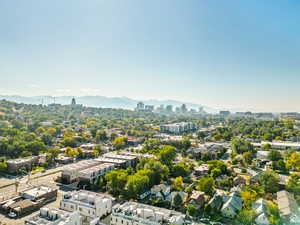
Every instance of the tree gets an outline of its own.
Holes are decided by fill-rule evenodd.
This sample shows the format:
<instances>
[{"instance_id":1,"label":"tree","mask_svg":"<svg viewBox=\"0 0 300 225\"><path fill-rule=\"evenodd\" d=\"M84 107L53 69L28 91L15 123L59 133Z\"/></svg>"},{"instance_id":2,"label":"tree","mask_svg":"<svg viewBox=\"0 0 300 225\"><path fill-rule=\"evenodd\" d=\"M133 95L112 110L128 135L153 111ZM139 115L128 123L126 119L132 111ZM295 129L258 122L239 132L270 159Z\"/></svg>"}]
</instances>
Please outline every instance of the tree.
<instances>
[{"instance_id":1,"label":"tree","mask_svg":"<svg viewBox=\"0 0 300 225\"><path fill-rule=\"evenodd\" d=\"M256 219L256 214L254 210L250 209L244 209L240 211L236 218L234 222L235 224L236 225L253 225L254 223L255 217Z\"/></svg>"},{"instance_id":2,"label":"tree","mask_svg":"<svg viewBox=\"0 0 300 225\"><path fill-rule=\"evenodd\" d=\"M127 193L126 197L133 198L137 199L141 193L142 194L149 186L149 177L138 174L136 174L128 176L127 182L125 186L126 193Z\"/></svg>"},{"instance_id":3,"label":"tree","mask_svg":"<svg viewBox=\"0 0 300 225\"><path fill-rule=\"evenodd\" d=\"M211 173L210 173L213 178L216 178L222 174L222 172L219 168L215 168L211 170Z\"/></svg>"},{"instance_id":4,"label":"tree","mask_svg":"<svg viewBox=\"0 0 300 225\"><path fill-rule=\"evenodd\" d=\"M294 193L296 195L300 196L300 176L296 174L292 174L289 179L287 184L286 189L290 192Z\"/></svg>"},{"instance_id":5,"label":"tree","mask_svg":"<svg viewBox=\"0 0 300 225\"><path fill-rule=\"evenodd\" d=\"M269 203L267 207L267 211L269 216L268 218L270 223L273 225L281 225L282 223L279 210L277 205L276 205L273 203Z\"/></svg>"},{"instance_id":6,"label":"tree","mask_svg":"<svg viewBox=\"0 0 300 225\"><path fill-rule=\"evenodd\" d=\"M236 152L237 154L241 154L245 152L254 152L254 148L252 144L249 142L242 139L233 139L231 143L233 152Z\"/></svg>"},{"instance_id":7,"label":"tree","mask_svg":"<svg viewBox=\"0 0 300 225\"><path fill-rule=\"evenodd\" d=\"M300 153L298 152L293 152L288 158L287 156L286 163L286 167L293 170L300 171Z\"/></svg>"},{"instance_id":8,"label":"tree","mask_svg":"<svg viewBox=\"0 0 300 225\"><path fill-rule=\"evenodd\" d=\"M52 135L51 134L46 132L46 133L43 134L41 138L42 138L42 142L43 141L45 145L52 145L53 143L53 139L54 139Z\"/></svg>"},{"instance_id":9,"label":"tree","mask_svg":"<svg viewBox=\"0 0 300 225\"><path fill-rule=\"evenodd\" d=\"M190 171L189 167L183 163L177 163L179 164L175 164L172 168L172 175L173 177L177 177L181 176L184 177L188 175Z\"/></svg>"},{"instance_id":10,"label":"tree","mask_svg":"<svg viewBox=\"0 0 300 225\"><path fill-rule=\"evenodd\" d=\"M127 137L123 136L119 137L116 137L113 142L112 145L113 143L113 145L116 149L120 149L125 146L126 146L127 142Z\"/></svg>"},{"instance_id":11,"label":"tree","mask_svg":"<svg viewBox=\"0 0 300 225\"><path fill-rule=\"evenodd\" d=\"M163 165L162 163L155 159L142 159L138 165L137 164L137 169L146 169L152 171L152 173L150 179L150 184L152 185L159 184L162 180L166 180L167 179L169 174L169 170L167 166Z\"/></svg>"},{"instance_id":12,"label":"tree","mask_svg":"<svg viewBox=\"0 0 300 225\"><path fill-rule=\"evenodd\" d=\"M163 147L162 147L159 152L158 155L159 160L162 161L163 164L170 165L172 161L176 158L176 151L175 147L167 145Z\"/></svg>"},{"instance_id":13,"label":"tree","mask_svg":"<svg viewBox=\"0 0 300 225\"><path fill-rule=\"evenodd\" d=\"M66 151L66 155L70 157L75 157L79 155L79 151L78 153L77 149L74 149L70 147L67 147L65 153Z\"/></svg>"},{"instance_id":14,"label":"tree","mask_svg":"<svg viewBox=\"0 0 300 225\"><path fill-rule=\"evenodd\" d=\"M253 156L252 158L252 153L250 152L245 152L242 154L244 162L247 164L251 164L252 162Z\"/></svg>"},{"instance_id":15,"label":"tree","mask_svg":"<svg viewBox=\"0 0 300 225\"><path fill-rule=\"evenodd\" d=\"M112 171L108 173L105 175L105 179L107 183L107 188L109 191L110 192L115 195L119 195L122 193L124 193L124 189L127 182L128 175L125 170L115 170L117 171Z\"/></svg>"},{"instance_id":16,"label":"tree","mask_svg":"<svg viewBox=\"0 0 300 225\"><path fill-rule=\"evenodd\" d=\"M279 151L275 150L273 150L273 149L269 151L268 155L268 159L270 159L272 161L277 161L281 159L282 159L281 153Z\"/></svg>"},{"instance_id":17,"label":"tree","mask_svg":"<svg viewBox=\"0 0 300 225\"><path fill-rule=\"evenodd\" d=\"M177 191L182 191L184 188L183 178L180 176L173 179L173 181L172 188Z\"/></svg>"},{"instance_id":18,"label":"tree","mask_svg":"<svg viewBox=\"0 0 300 225\"><path fill-rule=\"evenodd\" d=\"M211 195L213 193L214 179L210 177L202 177L198 182L197 187L196 185L196 189L204 192Z\"/></svg>"},{"instance_id":19,"label":"tree","mask_svg":"<svg viewBox=\"0 0 300 225\"><path fill-rule=\"evenodd\" d=\"M177 193L173 196L172 200L172 204L173 208L177 209L180 208L183 200L179 193Z\"/></svg>"},{"instance_id":20,"label":"tree","mask_svg":"<svg viewBox=\"0 0 300 225\"><path fill-rule=\"evenodd\" d=\"M27 150L31 152L32 152L33 155L39 155L40 152L45 152L47 148L46 147L44 143L40 141L32 141L34 142L29 142L26 147Z\"/></svg>"},{"instance_id":21,"label":"tree","mask_svg":"<svg viewBox=\"0 0 300 225\"><path fill-rule=\"evenodd\" d=\"M186 208L187 209L187 213L188 215L193 217L197 216L197 211L198 211L195 205L193 204L188 204Z\"/></svg>"},{"instance_id":22,"label":"tree","mask_svg":"<svg viewBox=\"0 0 300 225\"><path fill-rule=\"evenodd\" d=\"M105 130L99 130L101 131L97 131L96 136L95 138L97 143L99 143L101 141L106 141L108 139L107 134Z\"/></svg>"},{"instance_id":23,"label":"tree","mask_svg":"<svg viewBox=\"0 0 300 225\"><path fill-rule=\"evenodd\" d=\"M266 172L262 172L259 177L259 181L263 187L266 192L270 193L274 193L278 191L279 189L279 176L275 173L271 171L264 171Z\"/></svg>"},{"instance_id":24,"label":"tree","mask_svg":"<svg viewBox=\"0 0 300 225\"><path fill-rule=\"evenodd\" d=\"M253 201L254 203L257 197L257 193L253 190L248 190L246 191L242 191L240 194L243 200L244 200L244 205L245 203L246 208L250 209L252 205Z\"/></svg>"},{"instance_id":25,"label":"tree","mask_svg":"<svg viewBox=\"0 0 300 225\"><path fill-rule=\"evenodd\" d=\"M7 164L4 162L0 162L0 172L6 172L7 168Z\"/></svg>"},{"instance_id":26,"label":"tree","mask_svg":"<svg viewBox=\"0 0 300 225\"><path fill-rule=\"evenodd\" d=\"M63 140L62 144L66 147L70 147L74 148L76 147L78 143L76 139L72 137L65 137Z\"/></svg>"},{"instance_id":27,"label":"tree","mask_svg":"<svg viewBox=\"0 0 300 225\"><path fill-rule=\"evenodd\" d=\"M60 150L58 149L50 149L48 152L49 159L48 157L49 160L48 163L52 164L56 158L57 158L60 152Z\"/></svg>"},{"instance_id":28,"label":"tree","mask_svg":"<svg viewBox=\"0 0 300 225\"><path fill-rule=\"evenodd\" d=\"M208 161L207 163L209 166L210 172L214 170L215 169L219 169L221 172L221 174L225 174L228 173L227 166L223 161L219 160L210 160L212 161Z\"/></svg>"}]
</instances>

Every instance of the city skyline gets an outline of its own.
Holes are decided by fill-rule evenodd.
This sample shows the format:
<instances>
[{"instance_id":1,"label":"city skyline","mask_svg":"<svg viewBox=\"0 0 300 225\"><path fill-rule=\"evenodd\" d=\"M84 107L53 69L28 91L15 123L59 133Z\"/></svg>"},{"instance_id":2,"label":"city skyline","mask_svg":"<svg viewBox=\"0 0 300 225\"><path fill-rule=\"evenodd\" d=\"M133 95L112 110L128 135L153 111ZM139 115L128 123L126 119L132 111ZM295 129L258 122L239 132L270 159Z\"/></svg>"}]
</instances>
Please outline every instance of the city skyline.
<instances>
[{"instance_id":1,"label":"city skyline","mask_svg":"<svg viewBox=\"0 0 300 225\"><path fill-rule=\"evenodd\" d=\"M60 1L38 2L34 1L18 2L5 0L0 2L0 70L1 78L0 95L14 95L33 96L40 95L63 96L84 96L89 95L112 96L124 96L136 99L171 99L199 104L219 109L239 109L276 112L293 111L300 111L300 104L296 104L300 96L297 85L300 81L299 70L299 39L300 31L298 27L300 3L293 1L215 1L157 1L88 1Z\"/></svg>"}]
</instances>

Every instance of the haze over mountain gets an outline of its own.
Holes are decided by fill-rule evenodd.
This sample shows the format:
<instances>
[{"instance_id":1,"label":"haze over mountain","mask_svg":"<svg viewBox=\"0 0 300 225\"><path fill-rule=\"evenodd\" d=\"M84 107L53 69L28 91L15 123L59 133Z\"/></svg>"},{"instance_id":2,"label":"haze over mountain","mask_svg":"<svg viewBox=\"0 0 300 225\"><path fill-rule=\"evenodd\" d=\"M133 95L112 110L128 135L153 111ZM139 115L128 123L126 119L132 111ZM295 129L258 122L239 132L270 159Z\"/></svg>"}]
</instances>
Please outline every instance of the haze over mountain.
<instances>
[{"instance_id":1,"label":"haze over mountain","mask_svg":"<svg viewBox=\"0 0 300 225\"><path fill-rule=\"evenodd\" d=\"M111 108L115 108L134 109L139 101L141 101L145 104L149 105L153 105L156 107L162 105L173 105L174 108L183 104L186 104L187 108L192 108L197 109L202 106L206 112L213 113L217 112L217 110L209 107L198 104L188 102L184 102L175 100L159 100L155 99L145 100L139 100L133 99L126 97L117 97L95 96L80 96L75 98L77 103L85 106L96 107ZM66 105L71 103L72 96L60 96L56 97L48 96L34 96L26 97L28 96L10 95L0 95L0 99L5 99L9 101L20 103L31 104L49 104L54 103Z\"/></svg>"}]
</instances>

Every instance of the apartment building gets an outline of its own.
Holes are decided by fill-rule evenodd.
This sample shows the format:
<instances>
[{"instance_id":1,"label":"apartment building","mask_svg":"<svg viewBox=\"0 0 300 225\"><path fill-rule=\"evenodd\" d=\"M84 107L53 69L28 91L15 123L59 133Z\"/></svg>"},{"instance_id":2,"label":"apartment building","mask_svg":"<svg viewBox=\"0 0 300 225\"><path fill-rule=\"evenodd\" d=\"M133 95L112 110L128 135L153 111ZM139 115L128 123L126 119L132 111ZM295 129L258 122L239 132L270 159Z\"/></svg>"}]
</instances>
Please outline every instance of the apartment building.
<instances>
[{"instance_id":1,"label":"apartment building","mask_svg":"<svg viewBox=\"0 0 300 225\"><path fill-rule=\"evenodd\" d=\"M88 168L78 172L79 181L83 183L91 184L95 182L98 178L115 169L115 164L109 163L105 163L89 168Z\"/></svg>"},{"instance_id":2,"label":"apartment building","mask_svg":"<svg viewBox=\"0 0 300 225\"><path fill-rule=\"evenodd\" d=\"M69 184L78 181L79 173L79 172L88 168L96 166L101 164L102 163L96 160L85 160L77 163L75 163L65 166L62 171L62 181L63 183L67 183Z\"/></svg>"},{"instance_id":3,"label":"apartment building","mask_svg":"<svg viewBox=\"0 0 300 225\"><path fill-rule=\"evenodd\" d=\"M46 161L46 157L45 155L42 155L38 156L33 156L31 157L21 158L9 160L5 163L7 163L7 168L9 173L13 173L14 174L20 172L20 170L31 170L33 166L35 166L43 163Z\"/></svg>"},{"instance_id":4,"label":"apartment building","mask_svg":"<svg viewBox=\"0 0 300 225\"><path fill-rule=\"evenodd\" d=\"M185 133L183 132L188 132L195 131L197 129L197 125L195 123L187 122L180 122L182 123L177 123L161 125L160 127L160 131L163 133L180 134Z\"/></svg>"},{"instance_id":5,"label":"apartment building","mask_svg":"<svg viewBox=\"0 0 300 225\"><path fill-rule=\"evenodd\" d=\"M174 224L181 225L186 224L185 215L179 212L175 211L143 204L138 203L134 202L127 202L122 205L118 204L113 207L111 217L111 225L153 225L170 224Z\"/></svg>"},{"instance_id":6,"label":"apartment building","mask_svg":"<svg viewBox=\"0 0 300 225\"><path fill-rule=\"evenodd\" d=\"M41 208L39 214L36 215L30 218L25 220L25 225L81 225L82 223L82 219L79 212L78 211L70 212L64 211L59 209L51 208L43 207L45 208Z\"/></svg>"},{"instance_id":7,"label":"apartment building","mask_svg":"<svg viewBox=\"0 0 300 225\"><path fill-rule=\"evenodd\" d=\"M122 160L126 161L125 165L126 167L131 166L135 166L138 161L138 157L135 155L125 155L114 152L109 152L103 155L104 159L105 158L113 159Z\"/></svg>"},{"instance_id":8,"label":"apartment building","mask_svg":"<svg viewBox=\"0 0 300 225\"><path fill-rule=\"evenodd\" d=\"M65 194L62 199L60 203L60 208L64 210L72 212L73 211L79 211L80 215L82 216L84 221L91 221L96 219L94 218L100 218L107 215L111 213L114 200L116 200L114 198L108 195L102 194L97 193L84 190L79 190L81 191L77 191L70 193L72 194Z\"/></svg>"}]
</instances>

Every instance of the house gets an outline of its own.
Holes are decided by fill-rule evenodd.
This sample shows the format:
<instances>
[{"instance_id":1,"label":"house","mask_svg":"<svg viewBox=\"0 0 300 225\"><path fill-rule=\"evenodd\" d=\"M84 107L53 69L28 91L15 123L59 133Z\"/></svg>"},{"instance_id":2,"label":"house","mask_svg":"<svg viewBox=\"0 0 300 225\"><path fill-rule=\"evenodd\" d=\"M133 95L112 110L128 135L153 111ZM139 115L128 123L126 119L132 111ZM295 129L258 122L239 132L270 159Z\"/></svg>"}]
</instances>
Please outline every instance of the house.
<instances>
[{"instance_id":1,"label":"house","mask_svg":"<svg viewBox=\"0 0 300 225\"><path fill-rule=\"evenodd\" d=\"M194 174L197 176L204 176L208 175L209 171L209 168L208 164L201 164L201 165L194 168Z\"/></svg>"},{"instance_id":2,"label":"house","mask_svg":"<svg viewBox=\"0 0 300 225\"><path fill-rule=\"evenodd\" d=\"M112 207L115 200L114 198L109 195L92 192L83 190L79 190L81 191L77 191L63 195L63 198L60 203L60 208L67 211L71 212L75 211L79 211L84 220L90 221L95 219L96 218L100 218L107 215L111 213Z\"/></svg>"},{"instance_id":3,"label":"house","mask_svg":"<svg viewBox=\"0 0 300 225\"><path fill-rule=\"evenodd\" d=\"M242 198L239 197L237 192L233 192L228 196L224 196L223 199L225 199L225 202L221 210L222 215L226 217L233 218L235 217L242 208L243 206L243 202Z\"/></svg>"},{"instance_id":4,"label":"house","mask_svg":"<svg viewBox=\"0 0 300 225\"><path fill-rule=\"evenodd\" d=\"M216 192L212 199L208 202L208 204L210 207L210 208L215 210L218 211L221 209L223 202L223 195L221 193L217 192Z\"/></svg>"},{"instance_id":5,"label":"house","mask_svg":"<svg viewBox=\"0 0 300 225\"><path fill-rule=\"evenodd\" d=\"M138 145L143 143L144 141L144 139L142 138L130 136L126 137L128 138L127 140L127 144L133 146L138 146Z\"/></svg>"},{"instance_id":6,"label":"house","mask_svg":"<svg viewBox=\"0 0 300 225\"><path fill-rule=\"evenodd\" d=\"M268 205L267 201L261 198L262 199L257 200L256 202L252 203L252 207L255 212L257 217L256 217L255 221L257 225L269 225L270 223L268 217L268 211L267 207Z\"/></svg>"},{"instance_id":7,"label":"house","mask_svg":"<svg viewBox=\"0 0 300 225\"><path fill-rule=\"evenodd\" d=\"M205 194L204 192L198 191L193 190L191 197L190 195L190 199L189 203L192 204L196 205L200 207L204 206L205 202Z\"/></svg>"},{"instance_id":8,"label":"house","mask_svg":"<svg viewBox=\"0 0 300 225\"><path fill-rule=\"evenodd\" d=\"M179 212L173 210L169 210L164 208L160 208L149 205L133 202L126 202L121 205L119 204L115 205L112 210L110 225L156 225L167 224L182 225L186 224L186 216Z\"/></svg>"},{"instance_id":9,"label":"house","mask_svg":"<svg viewBox=\"0 0 300 225\"><path fill-rule=\"evenodd\" d=\"M235 186L242 185L246 185L247 181L245 177L241 176L238 176L234 178L233 181L233 185Z\"/></svg>"},{"instance_id":10,"label":"house","mask_svg":"<svg viewBox=\"0 0 300 225\"><path fill-rule=\"evenodd\" d=\"M63 210L52 208L45 207L40 209L40 213L29 218L25 220L25 225L40 225L44 224L51 225L82 225L82 219L79 212L77 211L72 212L68 212Z\"/></svg>"},{"instance_id":11,"label":"house","mask_svg":"<svg viewBox=\"0 0 300 225\"><path fill-rule=\"evenodd\" d=\"M69 157L61 155L59 156L54 160L58 163L61 164L69 164L74 162L74 158L73 157Z\"/></svg>"},{"instance_id":12,"label":"house","mask_svg":"<svg viewBox=\"0 0 300 225\"><path fill-rule=\"evenodd\" d=\"M258 182L259 180L260 174L263 172L260 170L247 169L247 172L250 176L250 183L253 184Z\"/></svg>"},{"instance_id":13,"label":"house","mask_svg":"<svg viewBox=\"0 0 300 225\"><path fill-rule=\"evenodd\" d=\"M171 192L171 197L170 195L171 199L171 204L173 204L173 203L174 198L178 193L181 198L183 203L185 203L187 201L188 195L186 192L182 191L175 191Z\"/></svg>"},{"instance_id":14,"label":"house","mask_svg":"<svg viewBox=\"0 0 300 225\"><path fill-rule=\"evenodd\" d=\"M151 198L155 199L156 198L163 200L169 200L170 202L171 198L171 195L170 197L171 191L171 187L168 185L162 184L158 184L160 185L156 185L151 188Z\"/></svg>"},{"instance_id":15,"label":"house","mask_svg":"<svg viewBox=\"0 0 300 225\"><path fill-rule=\"evenodd\" d=\"M293 194L288 192L285 190L277 192L277 202L279 209L281 217L287 222L296 222L300 221L300 215L299 206L298 206Z\"/></svg>"}]
</instances>

